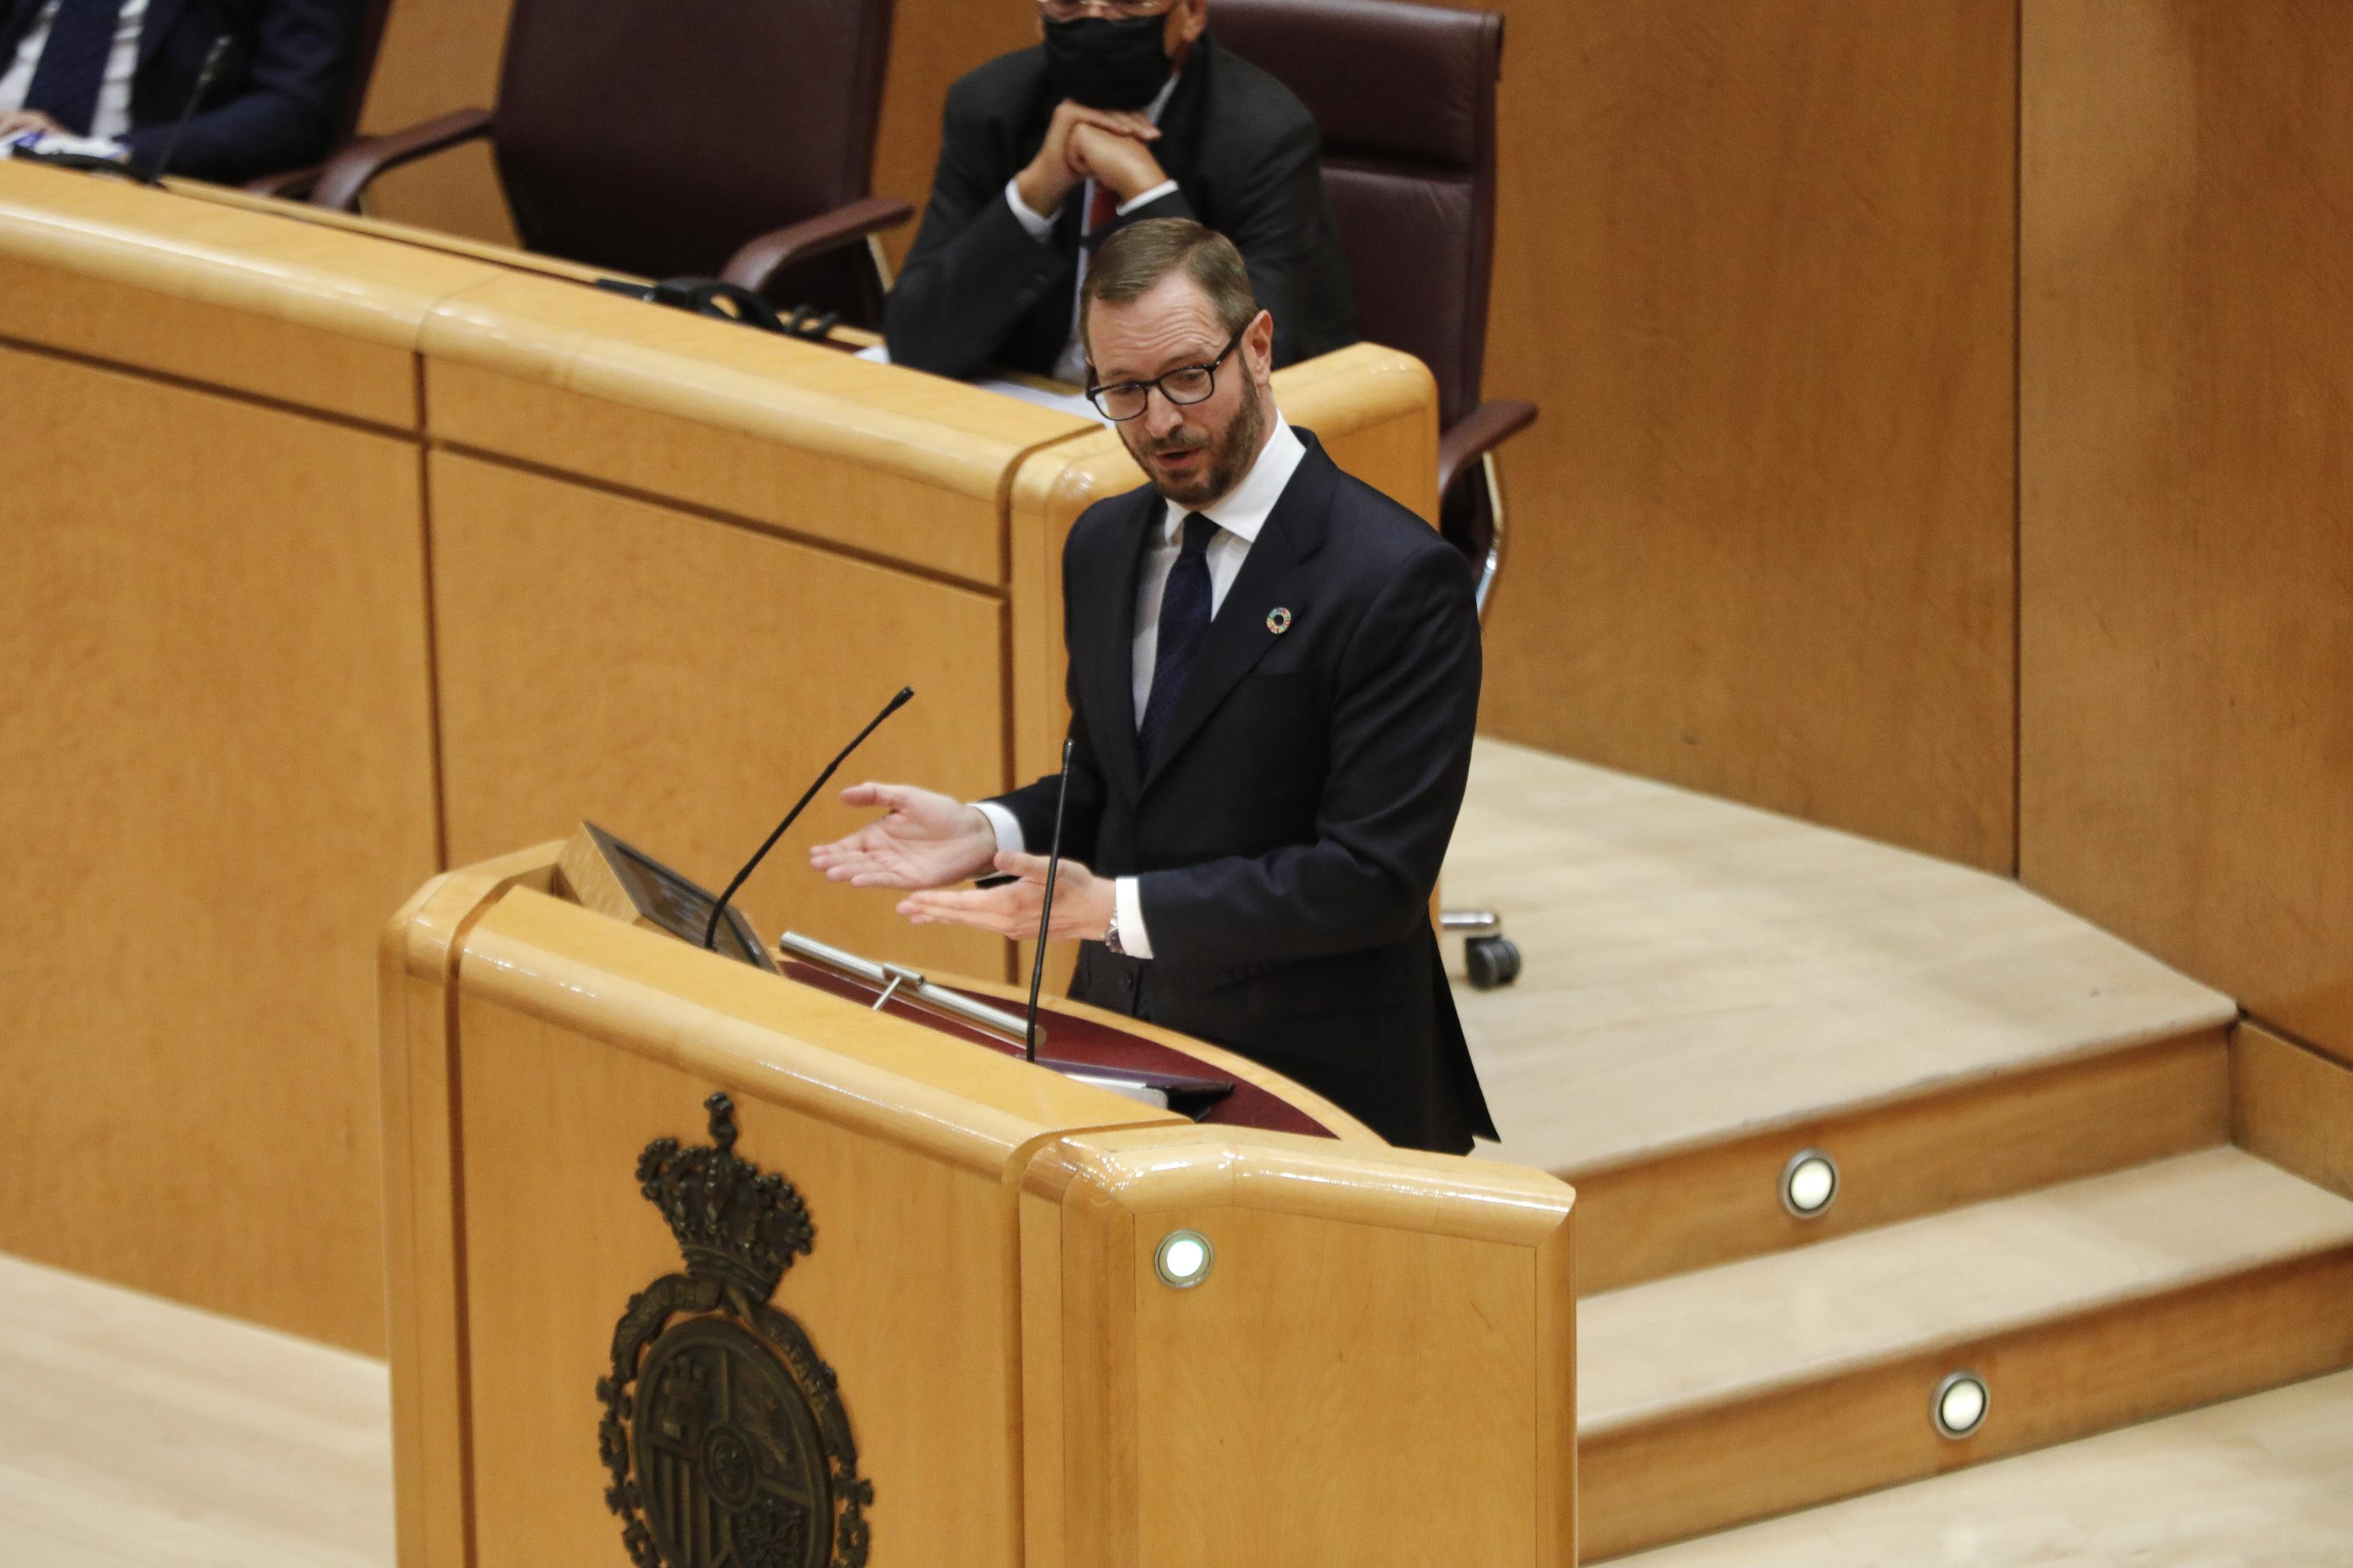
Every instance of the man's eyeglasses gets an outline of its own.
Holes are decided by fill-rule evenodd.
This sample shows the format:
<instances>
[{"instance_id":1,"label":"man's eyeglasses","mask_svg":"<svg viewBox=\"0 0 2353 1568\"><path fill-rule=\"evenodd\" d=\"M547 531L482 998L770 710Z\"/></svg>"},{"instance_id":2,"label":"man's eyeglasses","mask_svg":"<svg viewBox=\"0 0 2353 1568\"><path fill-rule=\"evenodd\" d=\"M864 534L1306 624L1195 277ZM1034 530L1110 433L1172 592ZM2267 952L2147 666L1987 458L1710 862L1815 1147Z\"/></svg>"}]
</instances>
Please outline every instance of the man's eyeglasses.
<instances>
[{"instance_id":1,"label":"man's eyeglasses","mask_svg":"<svg viewBox=\"0 0 2353 1568\"><path fill-rule=\"evenodd\" d=\"M1038 8L1046 18L1059 22L1074 21L1092 11L1118 18L1135 18L1163 14L1172 7L1174 0L1038 0Z\"/></svg>"},{"instance_id":2,"label":"man's eyeglasses","mask_svg":"<svg viewBox=\"0 0 2353 1568\"><path fill-rule=\"evenodd\" d=\"M1217 369L1232 354L1249 326L1246 322L1214 359L1202 363L1176 368L1153 379L1089 385L1086 395L1104 416L1114 421L1124 421L1143 415L1155 387L1171 405L1187 405L1201 403L1215 395Z\"/></svg>"}]
</instances>

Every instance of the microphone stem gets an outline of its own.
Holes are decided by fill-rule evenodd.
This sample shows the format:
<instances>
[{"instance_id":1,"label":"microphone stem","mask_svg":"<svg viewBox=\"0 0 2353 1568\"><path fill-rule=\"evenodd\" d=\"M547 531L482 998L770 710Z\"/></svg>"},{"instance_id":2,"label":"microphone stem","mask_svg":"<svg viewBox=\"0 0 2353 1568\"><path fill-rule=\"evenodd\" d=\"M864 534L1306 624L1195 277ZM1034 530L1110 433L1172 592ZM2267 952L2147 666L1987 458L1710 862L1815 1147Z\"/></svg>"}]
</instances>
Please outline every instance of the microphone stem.
<instances>
[{"instance_id":1,"label":"microphone stem","mask_svg":"<svg viewBox=\"0 0 2353 1568\"><path fill-rule=\"evenodd\" d=\"M839 767L877 727L913 696L913 688L903 688L828 765L729 884L713 905L702 944L706 951L714 951L717 930L732 898Z\"/></svg>"},{"instance_id":2,"label":"microphone stem","mask_svg":"<svg viewBox=\"0 0 2353 1568\"><path fill-rule=\"evenodd\" d=\"M1064 813L1074 742L1066 739L1054 825L1032 971L1024 1043L1024 1060L1034 1062L1036 1058L1037 1019L1052 904L1058 875Z\"/></svg>"}]
</instances>

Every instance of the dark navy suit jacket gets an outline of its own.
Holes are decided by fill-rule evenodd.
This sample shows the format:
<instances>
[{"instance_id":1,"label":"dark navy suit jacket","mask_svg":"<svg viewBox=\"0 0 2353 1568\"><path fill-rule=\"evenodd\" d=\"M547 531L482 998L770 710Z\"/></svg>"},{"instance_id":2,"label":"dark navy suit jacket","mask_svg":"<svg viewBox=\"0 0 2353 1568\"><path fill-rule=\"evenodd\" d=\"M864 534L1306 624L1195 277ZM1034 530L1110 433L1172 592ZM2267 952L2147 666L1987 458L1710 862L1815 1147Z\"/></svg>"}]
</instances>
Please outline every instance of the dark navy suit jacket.
<instances>
[{"instance_id":1,"label":"dark navy suit jacket","mask_svg":"<svg viewBox=\"0 0 2353 1568\"><path fill-rule=\"evenodd\" d=\"M1306 430L1307 450L1198 648L1151 768L1138 758L1131 675L1136 584L1148 530L1164 517L1162 498L1148 486L1089 507L1068 537L1063 561L1072 750L1064 852L1103 876L1135 874L1154 959L1143 962L1083 943L1071 995L1237 1049L1331 1099L1395 1143L1459 1152L1494 1132L1448 986L1428 907L1466 785L1481 678L1480 633L1469 572L1461 556L1404 507L1341 472ZM1050 841L1059 779L1049 778L1003 797L1033 848Z\"/></svg>"},{"instance_id":2,"label":"dark navy suit jacket","mask_svg":"<svg viewBox=\"0 0 2353 1568\"><path fill-rule=\"evenodd\" d=\"M204 59L216 38L226 33L233 40L224 66L173 153L172 172L227 184L306 165L324 157L334 132L356 47L364 0L150 0L143 21L131 105L132 129L123 140L136 161L151 164L163 151L196 84ZM43 0L0 0L0 60L11 59L40 12Z\"/></svg>"}]
</instances>

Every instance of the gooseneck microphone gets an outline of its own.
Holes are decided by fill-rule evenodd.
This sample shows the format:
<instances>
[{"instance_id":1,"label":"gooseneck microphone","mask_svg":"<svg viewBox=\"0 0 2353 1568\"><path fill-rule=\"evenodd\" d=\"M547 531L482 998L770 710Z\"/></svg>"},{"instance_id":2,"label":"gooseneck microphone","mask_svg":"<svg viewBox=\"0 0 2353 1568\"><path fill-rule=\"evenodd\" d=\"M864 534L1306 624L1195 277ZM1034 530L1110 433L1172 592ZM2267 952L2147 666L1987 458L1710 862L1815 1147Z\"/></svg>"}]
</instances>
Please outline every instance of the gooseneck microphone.
<instances>
[{"instance_id":1,"label":"gooseneck microphone","mask_svg":"<svg viewBox=\"0 0 2353 1568\"><path fill-rule=\"evenodd\" d=\"M155 164L146 176L147 183L160 184L168 169L180 140L199 104L213 85L234 41L231 34L224 32L215 38L200 68L195 87Z\"/></svg>"},{"instance_id":2,"label":"gooseneck microphone","mask_svg":"<svg viewBox=\"0 0 2353 1568\"><path fill-rule=\"evenodd\" d=\"M716 933L730 900L843 762L888 718L914 697L913 687L903 687L822 772L742 868L735 875L713 905L702 945L707 950L715 951Z\"/></svg>"},{"instance_id":3,"label":"gooseneck microphone","mask_svg":"<svg viewBox=\"0 0 2353 1568\"><path fill-rule=\"evenodd\" d=\"M1061 850L1061 837L1074 742L1066 738L1049 861L1045 881L1027 1015L1024 1046L1025 1061L1036 1061L1038 1010L1051 911Z\"/></svg>"}]
</instances>

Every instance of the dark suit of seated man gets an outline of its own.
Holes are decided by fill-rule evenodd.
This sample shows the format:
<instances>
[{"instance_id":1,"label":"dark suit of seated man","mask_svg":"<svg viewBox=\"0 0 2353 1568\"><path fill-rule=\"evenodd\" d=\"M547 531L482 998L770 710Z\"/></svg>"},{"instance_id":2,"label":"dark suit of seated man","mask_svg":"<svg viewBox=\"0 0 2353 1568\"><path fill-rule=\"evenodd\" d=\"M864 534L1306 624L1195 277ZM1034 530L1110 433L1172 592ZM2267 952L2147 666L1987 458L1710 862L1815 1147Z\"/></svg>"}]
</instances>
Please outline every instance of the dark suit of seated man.
<instances>
[{"instance_id":1,"label":"dark suit of seated man","mask_svg":"<svg viewBox=\"0 0 2353 1568\"><path fill-rule=\"evenodd\" d=\"M1083 298L1097 400L1152 481L1082 513L1063 558L1072 759L1052 933L1083 941L1071 994L1242 1052L1331 1099L1395 1143L1460 1152L1493 1131L1445 979L1429 904L1466 786L1481 676L1480 632L1465 562L1404 507L1340 471L1310 433L1289 428L1271 399L1274 322L1257 304L1235 247L1187 220L1124 228L1100 250ZM977 806L904 784L858 784L842 798L890 815L811 857L830 879L910 890L902 912L1023 936L1036 931L1059 786L1053 777ZM987 889L944 890L994 867L1022 880Z\"/></svg>"},{"instance_id":2,"label":"dark suit of seated man","mask_svg":"<svg viewBox=\"0 0 2353 1568\"><path fill-rule=\"evenodd\" d=\"M196 88L205 60L217 37L230 38L222 68L172 153L172 172L229 184L306 165L325 156L354 56L363 0L0 0L0 138L33 130L118 142L135 163L151 167L163 152Z\"/></svg>"},{"instance_id":3,"label":"dark suit of seated man","mask_svg":"<svg viewBox=\"0 0 2353 1568\"><path fill-rule=\"evenodd\" d=\"M1085 369L1076 333L1076 300L1090 242L1128 222L1189 217L1228 235L1242 252L1257 298L1275 321L1274 362L1287 364L1356 342L1356 316L1346 268L1322 186L1317 125L1306 108L1271 75L1219 48L1206 30L1208 0L1039 0L1042 45L997 58L963 77L948 92L939 163L923 223L886 309L886 341L893 362L944 374L968 377L988 363L1078 381Z\"/></svg>"}]
</instances>

